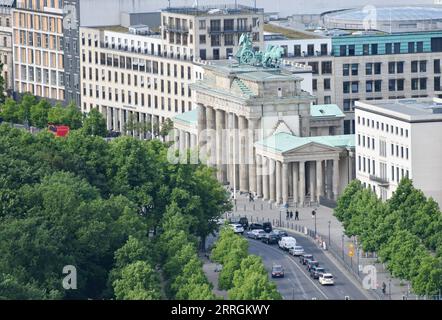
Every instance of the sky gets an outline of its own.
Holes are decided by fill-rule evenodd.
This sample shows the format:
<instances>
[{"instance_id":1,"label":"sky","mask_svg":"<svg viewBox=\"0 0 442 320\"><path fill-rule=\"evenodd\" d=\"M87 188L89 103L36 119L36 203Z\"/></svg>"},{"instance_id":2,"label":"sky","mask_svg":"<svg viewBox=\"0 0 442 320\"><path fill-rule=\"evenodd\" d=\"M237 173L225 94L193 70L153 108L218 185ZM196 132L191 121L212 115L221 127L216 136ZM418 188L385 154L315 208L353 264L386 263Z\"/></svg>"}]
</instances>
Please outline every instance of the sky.
<instances>
[{"instance_id":1,"label":"sky","mask_svg":"<svg viewBox=\"0 0 442 320\"><path fill-rule=\"evenodd\" d=\"M258 7L263 7L266 12L283 12L282 16L292 15L293 14L318 14L328 10L342 9L352 7L362 7L366 5L382 6L399 5L430 5L436 2L442 3L442 0L307 0L256 0ZM201 5L208 5L229 3L234 4L236 0L198 0L200 6ZM152 10L155 10L167 7L168 1L166 0L146 0L152 3ZM192 6L197 0L170 0L172 6L184 6L182 5ZM238 0L238 3L248 5L254 5L254 0Z\"/></svg>"}]
</instances>

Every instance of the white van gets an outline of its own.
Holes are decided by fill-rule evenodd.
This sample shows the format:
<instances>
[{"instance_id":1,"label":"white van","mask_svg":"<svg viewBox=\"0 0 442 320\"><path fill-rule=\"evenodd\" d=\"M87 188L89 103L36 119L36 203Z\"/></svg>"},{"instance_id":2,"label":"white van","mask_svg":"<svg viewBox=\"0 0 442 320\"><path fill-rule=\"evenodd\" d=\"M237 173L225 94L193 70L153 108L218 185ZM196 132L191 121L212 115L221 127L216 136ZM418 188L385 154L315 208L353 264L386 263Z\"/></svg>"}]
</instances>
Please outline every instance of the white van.
<instances>
[{"instance_id":1,"label":"white van","mask_svg":"<svg viewBox=\"0 0 442 320\"><path fill-rule=\"evenodd\" d=\"M278 244L280 248L287 251L291 249L295 248L296 244L297 243L295 238L293 237L282 237Z\"/></svg>"}]
</instances>

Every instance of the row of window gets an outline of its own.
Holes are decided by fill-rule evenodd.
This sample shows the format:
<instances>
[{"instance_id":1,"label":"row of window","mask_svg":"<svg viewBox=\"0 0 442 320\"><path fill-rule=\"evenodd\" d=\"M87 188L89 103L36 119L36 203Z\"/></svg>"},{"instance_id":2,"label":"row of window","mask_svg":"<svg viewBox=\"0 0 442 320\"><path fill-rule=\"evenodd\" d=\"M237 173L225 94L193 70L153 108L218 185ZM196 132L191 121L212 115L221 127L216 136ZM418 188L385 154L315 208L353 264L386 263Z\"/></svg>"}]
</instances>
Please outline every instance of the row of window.
<instances>
[{"instance_id":1,"label":"row of window","mask_svg":"<svg viewBox=\"0 0 442 320\"><path fill-rule=\"evenodd\" d=\"M358 156L358 171L364 173L374 176L376 176L376 161L367 157L362 156ZM401 179L406 178L404 177L409 177L409 170L399 167L400 166L391 165L391 173L390 177L391 181L395 181L399 183ZM387 166L384 162L379 164L380 172L380 178L384 180L388 180L387 175Z\"/></svg>"},{"instance_id":2,"label":"row of window","mask_svg":"<svg viewBox=\"0 0 442 320\"><path fill-rule=\"evenodd\" d=\"M365 82L365 93L382 92L382 80L369 80ZM360 92L360 81L343 81L343 94L356 93ZM405 85L405 79L390 79L388 82L388 89L390 92L397 91L404 91ZM427 90L427 78L411 78L411 90ZM436 77L436 84L439 78L439 86L434 85L437 92L436 87L440 87L440 77Z\"/></svg>"},{"instance_id":3,"label":"row of window","mask_svg":"<svg viewBox=\"0 0 442 320\"><path fill-rule=\"evenodd\" d=\"M63 48L63 37L61 36L51 35L43 33L33 32L31 31L15 30L15 39L18 40L20 45L25 46L35 47L48 49L61 51Z\"/></svg>"},{"instance_id":4,"label":"row of window","mask_svg":"<svg viewBox=\"0 0 442 320\"><path fill-rule=\"evenodd\" d=\"M91 84L87 85L83 82L83 96L103 100L101 101L106 101L126 103L132 106L145 107L170 111L171 112L173 111L177 113L180 112L179 100L177 99L166 98L162 96L142 93L109 88L97 85L95 87ZM185 100L181 100L181 112L186 112L185 108L186 104ZM192 101L187 102L189 112L192 108Z\"/></svg>"},{"instance_id":5,"label":"row of window","mask_svg":"<svg viewBox=\"0 0 442 320\"><path fill-rule=\"evenodd\" d=\"M380 54L380 44L376 43L371 44L362 44L362 47L354 45L339 45L339 56L354 56L358 54L357 49L362 50L360 54L365 55L375 55ZM391 43L385 43L383 49L384 49L382 53L389 54L412 53L424 53L424 42L420 41L414 42L407 42L407 47L401 49L401 42ZM431 48L436 47L436 44Z\"/></svg>"},{"instance_id":6,"label":"row of window","mask_svg":"<svg viewBox=\"0 0 442 320\"><path fill-rule=\"evenodd\" d=\"M396 126L390 125L386 123L381 122L372 120L369 119L364 117L358 116L357 119L357 124L360 125L365 126L369 128L371 127L373 129L380 130L383 132L394 134L397 136L405 137L408 138L409 134L409 130Z\"/></svg>"}]
</instances>

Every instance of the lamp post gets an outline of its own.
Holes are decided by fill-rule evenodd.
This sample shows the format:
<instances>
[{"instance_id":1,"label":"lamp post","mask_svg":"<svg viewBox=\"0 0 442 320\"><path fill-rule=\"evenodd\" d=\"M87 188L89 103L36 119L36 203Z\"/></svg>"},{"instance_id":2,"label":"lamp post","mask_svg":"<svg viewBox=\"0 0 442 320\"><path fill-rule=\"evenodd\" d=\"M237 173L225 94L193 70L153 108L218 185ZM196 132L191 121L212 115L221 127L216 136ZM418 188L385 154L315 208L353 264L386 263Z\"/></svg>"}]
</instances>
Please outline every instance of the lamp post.
<instances>
[{"instance_id":1,"label":"lamp post","mask_svg":"<svg viewBox=\"0 0 442 320\"><path fill-rule=\"evenodd\" d=\"M314 234L316 240L317 233L317 229L316 212L314 209L312 212L312 216L314 219L314 226L315 232Z\"/></svg>"},{"instance_id":2,"label":"lamp post","mask_svg":"<svg viewBox=\"0 0 442 320\"><path fill-rule=\"evenodd\" d=\"M342 234L342 240L341 244L342 252L342 258L345 259L344 250L344 234Z\"/></svg>"},{"instance_id":3,"label":"lamp post","mask_svg":"<svg viewBox=\"0 0 442 320\"><path fill-rule=\"evenodd\" d=\"M330 231L331 221L328 221L328 241L329 239L328 244L330 248L331 242L331 233Z\"/></svg>"},{"instance_id":4,"label":"lamp post","mask_svg":"<svg viewBox=\"0 0 442 320\"><path fill-rule=\"evenodd\" d=\"M389 299L391 300L392 299L391 290L391 277L389 280Z\"/></svg>"}]
</instances>

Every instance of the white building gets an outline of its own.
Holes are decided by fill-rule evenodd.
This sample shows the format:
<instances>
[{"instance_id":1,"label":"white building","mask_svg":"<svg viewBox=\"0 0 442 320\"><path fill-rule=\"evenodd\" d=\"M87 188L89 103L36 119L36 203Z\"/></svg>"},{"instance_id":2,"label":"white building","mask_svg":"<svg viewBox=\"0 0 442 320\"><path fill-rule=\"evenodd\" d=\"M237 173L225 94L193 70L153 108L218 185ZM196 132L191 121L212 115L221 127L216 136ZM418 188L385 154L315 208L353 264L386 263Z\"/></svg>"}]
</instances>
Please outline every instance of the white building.
<instances>
[{"instance_id":1,"label":"white building","mask_svg":"<svg viewBox=\"0 0 442 320\"><path fill-rule=\"evenodd\" d=\"M371 188L384 200L391 197L403 177L408 176L413 180L415 187L422 190L426 196L432 197L442 205L442 99L405 99L403 100L385 100L365 102L356 102L355 112L356 124L356 160L357 178L366 186Z\"/></svg>"}]
</instances>

